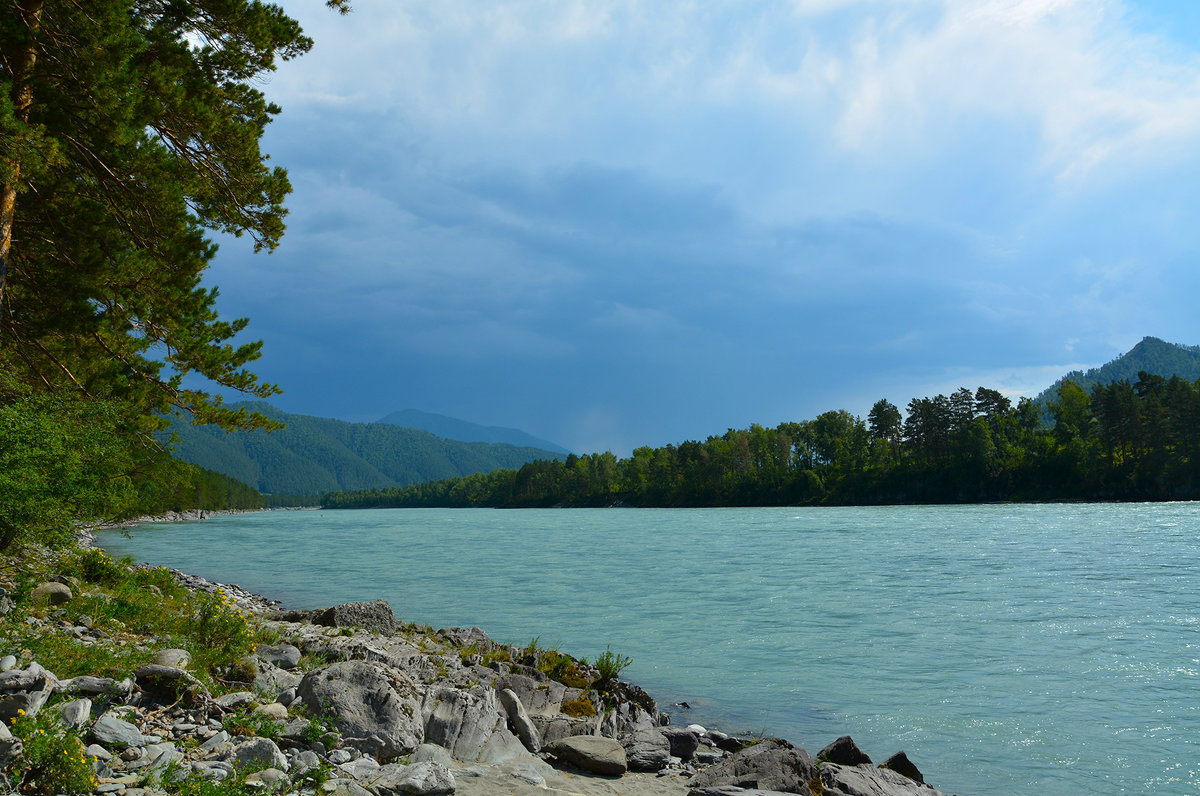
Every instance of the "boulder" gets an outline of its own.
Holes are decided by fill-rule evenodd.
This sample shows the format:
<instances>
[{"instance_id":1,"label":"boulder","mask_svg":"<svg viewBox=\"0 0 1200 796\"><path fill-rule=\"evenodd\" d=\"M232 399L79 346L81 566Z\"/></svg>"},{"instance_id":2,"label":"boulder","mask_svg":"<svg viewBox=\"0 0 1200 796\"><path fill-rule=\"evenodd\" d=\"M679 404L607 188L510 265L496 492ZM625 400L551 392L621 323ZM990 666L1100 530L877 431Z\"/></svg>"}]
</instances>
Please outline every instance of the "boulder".
<instances>
[{"instance_id":1,"label":"boulder","mask_svg":"<svg viewBox=\"0 0 1200 796\"><path fill-rule=\"evenodd\" d=\"M873 762L855 743L849 735L840 737L820 751L817 755L818 761L826 761L844 766L869 765Z\"/></svg>"},{"instance_id":2,"label":"boulder","mask_svg":"<svg viewBox=\"0 0 1200 796\"><path fill-rule=\"evenodd\" d=\"M699 773L690 783L696 788L706 788L732 786L799 793L809 792L808 783L820 774L807 753L780 739L768 739L731 755L726 759Z\"/></svg>"},{"instance_id":3,"label":"boulder","mask_svg":"<svg viewBox=\"0 0 1200 796\"><path fill-rule=\"evenodd\" d=\"M483 686L476 686L468 691L450 687L430 688L422 705L425 739L429 742L445 747L454 759L462 761L497 762L525 753L525 747L508 728L506 714L494 690Z\"/></svg>"},{"instance_id":4,"label":"boulder","mask_svg":"<svg viewBox=\"0 0 1200 796\"><path fill-rule=\"evenodd\" d=\"M133 747L141 747L147 745L147 740L135 725L122 719L111 711L104 714L93 724L91 732L95 741L106 746Z\"/></svg>"},{"instance_id":5,"label":"boulder","mask_svg":"<svg viewBox=\"0 0 1200 796\"><path fill-rule=\"evenodd\" d=\"M77 730L82 729L90 718L92 706L92 701L86 698L82 698L65 703L58 707L59 715L64 725L69 729Z\"/></svg>"},{"instance_id":6,"label":"boulder","mask_svg":"<svg viewBox=\"0 0 1200 796\"><path fill-rule=\"evenodd\" d=\"M626 738L623 742L629 769L633 771L659 771L666 767L671 757L671 749L669 740L659 728L652 728L638 731Z\"/></svg>"},{"instance_id":7,"label":"boulder","mask_svg":"<svg viewBox=\"0 0 1200 796\"><path fill-rule=\"evenodd\" d=\"M347 744L368 752L384 762L413 751L424 739L422 714L416 687L405 675L389 667L358 661L343 661L306 674L298 686L298 694L312 715L333 719Z\"/></svg>"},{"instance_id":8,"label":"boulder","mask_svg":"<svg viewBox=\"0 0 1200 796\"><path fill-rule=\"evenodd\" d=\"M286 707L277 702L256 706L252 712L256 715L261 715L273 721L286 722L288 718L288 711Z\"/></svg>"},{"instance_id":9,"label":"boulder","mask_svg":"<svg viewBox=\"0 0 1200 796\"><path fill-rule=\"evenodd\" d=\"M374 601L346 603L330 607L319 613L313 620L315 624L333 627L359 627L365 630L386 634L393 634L397 624L390 604L382 599Z\"/></svg>"},{"instance_id":10,"label":"boulder","mask_svg":"<svg viewBox=\"0 0 1200 796\"><path fill-rule=\"evenodd\" d=\"M629 769L624 749L616 740L597 736L585 736L581 735L562 739L546 747L546 751L562 761L571 764L584 771L604 776L620 777Z\"/></svg>"},{"instance_id":11,"label":"boulder","mask_svg":"<svg viewBox=\"0 0 1200 796\"><path fill-rule=\"evenodd\" d=\"M878 764L880 768L887 768L919 783L924 783L923 775L917 767L910 760L904 751L900 751Z\"/></svg>"},{"instance_id":12,"label":"boulder","mask_svg":"<svg viewBox=\"0 0 1200 796\"><path fill-rule=\"evenodd\" d=\"M191 655L187 650L172 648L160 650L155 656L154 663L169 667L185 668L191 663Z\"/></svg>"},{"instance_id":13,"label":"boulder","mask_svg":"<svg viewBox=\"0 0 1200 796\"><path fill-rule=\"evenodd\" d=\"M292 644L283 644L279 645L259 645L254 654L262 660L285 670L293 669L298 666L301 658L301 651Z\"/></svg>"},{"instance_id":14,"label":"boulder","mask_svg":"<svg viewBox=\"0 0 1200 796\"><path fill-rule=\"evenodd\" d=\"M122 695L127 695L132 691L133 685L132 680L117 681L111 678L89 676L84 676L66 679L60 682L58 690L64 693L69 693L91 695L103 695L107 694Z\"/></svg>"},{"instance_id":15,"label":"boulder","mask_svg":"<svg viewBox=\"0 0 1200 796\"><path fill-rule=\"evenodd\" d=\"M833 763L824 762L820 764L821 783L827 796L943 796L940 792L927 785L921 784L892 770L865 765L846 766Z\"/></svg>"},{"instance_id":16,"label":"boulder","mask_svg":"<svg viewBox=\"0 0 1200 796\"><path fill-rule=\"evenodd\" d=\"M399 796L403 794L417 796L430 796L453 793L456 788L455 780L449 769L438 763L426 761L408 765L390 764L381 768L377 775L364 783L383 796Z\"/></svg>"},{"instance_id":17,"label":"boulder","mask_svg":"<svg viewBox=\"0 0 1200 796\"><path fill-rule=\"evenodd\" d=\"M269 767L277 768L286 771L289 766L287 759L277 745L271 739L263 737L251 737L235 746L232 751L233 760L240 766Z\"/></svg>"},{"instance_id":18,"label":"boulder","mask_svg":"<svg viewBox=\"0 0 1200 796\"><path fill-rule=\"evenodd\" d=\"M55 582L46 582L35 587L31 593L31 599L34 603L47 602L52 605L61 605L70 601L73 595L70 588L64 584Z\"/></svg>"},{"instance_id":19,"label":"boulder","mask_svg":"<svg viewBox=\"0 0 1200 796\"><path fill-rule=\"evenodd\" d=\"M763 790L755 788L747 789L734 786L718 786L714 787L693 788L688 791L688 796L795 796L795 794L771 790ZM808 793L812 793L811 789Z\"/></svg>"},{"instance_id":20,"label":"boulder","mask_svg":"<svg viewBox=\"0 0 1200 796\"><path fill-rule=\"evenodd\" d=\"M229 710L236 709L251 704L255 699L255 694L250 691L238 691L231 692L216 698L213 702L220 707Z\"/></svg>"},{"instance_id":21,"label":"boulder","mask_svg":"<svg viewBox=\"0 0 1200 796\"><path fill-rule=\"evenodd\" d=\"M689 727L666 726L659 729L667 739L670 745L671 755L685 762L691 760L699 746L699 735Z\"/></svg>"},{"instance_id":22,"label":"boulder","mask_svg":"<svg viewBox=\"0 0 1200 796\"><path fill-rule=\"evenodd\" d=\"M498 691L498 697L507 715L509 724L517 737L529 752L536 753L540 751L541 745L540 733L527 714L523 705L515 692L508 688Z\"/></svg>"},{"instance_id":23,"label":"boulder","mask_svg":"<svg viewBox=\"0 0 1200 796\"><path fill-rule=\"evenodd\" d=\"M495 645L485 631L477 627L463 628L459 626L439 629L436 634L441 637L450 645L460 649L475 647L477 652L482 653L490 651Z\"/></svg>"}]
</instances>

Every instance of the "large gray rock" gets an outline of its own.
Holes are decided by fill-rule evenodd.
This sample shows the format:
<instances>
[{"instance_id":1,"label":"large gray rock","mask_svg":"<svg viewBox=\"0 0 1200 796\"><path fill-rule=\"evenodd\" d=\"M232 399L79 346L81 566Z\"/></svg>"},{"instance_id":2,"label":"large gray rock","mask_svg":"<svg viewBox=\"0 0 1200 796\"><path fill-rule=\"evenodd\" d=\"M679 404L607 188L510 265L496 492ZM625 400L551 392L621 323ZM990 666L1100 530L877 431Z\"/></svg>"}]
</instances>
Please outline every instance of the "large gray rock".
<instances>
[{"instance_id":1,"label":"large gray rock","mask_svg":"<svg viewBox=\"0 0 1200 796\"><path fill-rule=\"evenodd\" d=\"M407 676L389 667L358 661L343 661L306 674L299 684L298 693L311 714L333 719L346 744L370 753L383 762L412 751L424 740L423 719L417 688Z\"/></svg>"},{"instance_id":2,"label":"large gray rock","mask_svg":"<svg viewBox=\"0 0 1200 796\"><path fill-rule=\"evenodd\" d=\"M107 694L128 695L133 687L133 680L117 681L111 678L88 676L87 675L62 680L59 685L58 690L65 693L92 695L103 695Z\"/></svg>"},{"instance_id":3,"label":"large gray rock","mask_svg":"<svg viewBox=\"0 0 1200 796\"><path fill-rule=\"evenodd\" d=\"M92 735L95 741L105 746L142 747L147 744L147 740L135 725L120 718L111 711L102 715L92 726Z\"/></svg>"},{"instance_id":4,"label":"large gray rock","mask_svg":"<svg viewBox=\"0 0 1200 796\"><path fill-rule=\"evenodd\" d=\"M408 765L390 764L382 767L376 776L364 783L384 796L390 795L433 796L437 794L449 794L454 792L456 788L455 780L451 772L443 765L427 761Z\"/></svg>"},{"instance_id":5,"label":"large gray rock","mask_svg":"<svg viewBox=\"0 0 1200 796\"><path fill-rule=\"evenodd\" d=\"M90 718L92 707L92 700L85 698L80 698L58 706L59 715L63 723L68 729L81 730Z\"/></svg>"},{"instance_id":6,"label":"large gray rock","mask_svg":"<svg viewBox=\"0 0 1200 796\"><path fill-rule=\"evenodd\" d=\"M699 746L699 734L689 727L667 726L658 728L666 737L669 742L672 756L677 757L686 762L692 759Z\"/></svg>"},{"instance_id":7,"label":"large gray rock","mask_svg":"<svg viewBox=\"0 0 1200 796\"><path fill-rule=\"evenodd\" d=\"M54 582L47 582L35 587L31 593L31 600L36 603L39 602L47 602L52 605L60 605L70 601L73 595L69 587L63 584Z\"/></svg>"},{"instance_id":8,"label":"large gray rock","mask_svg":"<svg viewBox=\"0 0 1200 796\"><path fill-rule=\"evenodd\" d=\"M719 786L713 787L692 788L688 792L688 796L795 796L795 794L779 791L769 790L763 790L755 788L747 789L734 786Z\"/></svg>"},{"instance_id":9,"label":"large gray rock","mask_svg":"<svg viewBox=\"0 0 1200 796\"><path fill-rule=\"evenodd\" d=\"M314 619L315 624L334 627L357 627L377 633L390 634L394 632L397 625L393 611L389 603L383 600L346 603L330 607L317 615Z\"/></svg>"},{"instance_id":10,"label":"large gray rock","mask_svg":"<svg viewBox=\"0 0 1200 796\"><path fill-rule=\"evenodd\" d=\"M529 752L536 753L540 751L541 745L540 733L526 712L524 706L515 692L506 688L497 692L499 700L505 710L509 724L517 737Z\"/></svg>"},{"instance_id":11,"label":"large gray rock","mask_svg":"<svg viewBox=\"0 0 1200 796\"><path fill-rule=\"evenodd\" d=\"M691 782L693 788L707 788L723 786L732 786L799 793L809 793L808 783L818 775L818 771L805 751L779 739L768 739L739 752L699 773Z\"/></svg>"},{"instance_id":12,"label":"large gray rock","mask_svg":"<svg viewBox=\"0 0 1200 796\"><path fill-rule=\"evenodd\" d=\"M546 747L546 751L560 760L575 766L584 771L604 776L621 777L628 769L624 748L614 739L595 736L584 736L580 735L562 739Z\"/></svg>"},{"instance_id":13,"label":"large gray rock","mask_svg":"<svg viewBox=\"0 0 1200 796\"><path fill-rule=\"evenodd\" d=\"M232 757L239 765L246 766L277 768L284 771L288 770L289 764L286 758L275 742L268 738L262 737L252 737L240 743L232 749Z\"/></svg>"},{"instance_id":14,"label":"large gray rock","mask_svg":"<svg viewBox=\"0 0 1200 796\"><path fill-rule=\"evenodd\" d=\"M494 690L483 686L477 686L468 691L447 687L431 688L422 704L425 740L449 749L453 758L461 761L498 762L526 753L525 746L508 730L506 714Z\"/></svg>"},{"instance_id":15,"label":"large gray rock","mask_svg":"<svg viewBox=\"0 0 1200 796\"><path fill-rule=\"evenodd\" d=\"M298 666L301 658L301 651L292 644L281 644L279 645L260 645L256 648L255 655L261 659L285 670L293 669Z\"/></svg>"},{"instance_id":16,"label":"large gray rock","mask_svg":"<svg viewBox=\"0 0 1200 796\"><path fill-rule=\"evenodd\" d=\"M867 765L844 766L833 763L824 762L819 765L821 782L827 796L943 796L940 792L928 785L919 783L895 771Z\"/></svg>"},{"instance_id":17,"label":"large gray rock","mask_svg":"<svg viewBox=\"0 0 1200 796\"><path fill-rule=\"evenodd\" d=\"M633 771L659 771L666 767L671 757L671 747L668 738L657 728L641 730L626 738L623 742L629 769Z\"/></svg>"}]
</instances>

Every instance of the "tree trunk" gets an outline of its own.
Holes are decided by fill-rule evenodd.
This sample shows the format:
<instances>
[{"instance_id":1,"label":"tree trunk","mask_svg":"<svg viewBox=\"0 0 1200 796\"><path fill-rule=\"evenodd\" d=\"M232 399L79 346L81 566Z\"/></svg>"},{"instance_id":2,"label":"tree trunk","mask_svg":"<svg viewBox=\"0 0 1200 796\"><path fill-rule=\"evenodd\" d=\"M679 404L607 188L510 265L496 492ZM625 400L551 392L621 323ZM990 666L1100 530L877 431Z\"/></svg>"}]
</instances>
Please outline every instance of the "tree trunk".
<instances>
[{"instance_id":1,"label":"tree trunk","mask_svg":"<svg viewBox=\"0 0 1200 796\"><path fill-rule=\"evenodd\" d=\"M36 36L40 26L45 0L22 0L17 8L26 32L26 37L19 51L4 60L11 66L12 82L11 94L17 120L27 125L33 101L33 72L37 57ZM14 160L10 165L10 180L0 187L0 315L3 315L16 204L17 187L20 181L20 163Z\"/></svg>"}]
</instances>

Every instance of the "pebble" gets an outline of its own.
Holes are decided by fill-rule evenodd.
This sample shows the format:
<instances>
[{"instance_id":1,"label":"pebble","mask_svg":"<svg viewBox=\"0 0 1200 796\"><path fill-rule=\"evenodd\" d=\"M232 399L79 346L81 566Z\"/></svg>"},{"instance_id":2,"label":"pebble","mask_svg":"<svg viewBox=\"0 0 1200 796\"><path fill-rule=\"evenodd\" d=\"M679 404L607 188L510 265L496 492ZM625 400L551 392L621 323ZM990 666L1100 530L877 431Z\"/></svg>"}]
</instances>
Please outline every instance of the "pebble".
<instances>
[{"instance_id":1,"label":"pebble","mask_svg":"<svg viewBox=\"0 0 1200 796\"><path fill-rule=\"evenodd\" d=\"M0 672L12 670L17 667L17 660L15 656L11 655L7 655L0 659Z\"/></svg>"}]
</instances>

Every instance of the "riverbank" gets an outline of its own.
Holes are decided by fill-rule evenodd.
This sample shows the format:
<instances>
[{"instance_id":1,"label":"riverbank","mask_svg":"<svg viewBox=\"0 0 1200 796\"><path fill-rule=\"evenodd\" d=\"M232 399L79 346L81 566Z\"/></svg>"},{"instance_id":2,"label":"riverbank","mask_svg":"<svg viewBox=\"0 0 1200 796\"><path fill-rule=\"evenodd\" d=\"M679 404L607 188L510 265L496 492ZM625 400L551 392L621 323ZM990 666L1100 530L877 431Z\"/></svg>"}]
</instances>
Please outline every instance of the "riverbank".
<instances>
[{"instance_id":1,"label":"riverbank","mask_svg":"<svg viewBox=\"0 0 1200 796\"><path fill-rule=\"evenodd\" d=\"M551 791L638 796L729 793L738 784L791 792L919 794L933 796L937 792L886 768L853 764L861 753L844 741L814 758L784 741L733 738L706 728L667 726L651 696L618 678L620 658L586 663L554 650L498 644L476 628L433 628L397 622L386 602L346 604L321 611L281 611L271 599L177 572L170 577L180 594L165 594L156 604L197 617L219 605L221 618L254 639L243 655L216 662L205 648L223 643L140 626L144 618L106 613L131 587L148 594L165 587L164 570L138 569L118 576L109 560L95 552L45 560L40 567L12 560L5 589L13 598L4 644L10 649L0 686L12 692L0 700L30 704L29 693L45 694L39 709L73 716L74 733L90 745L97 792L141 796L147 791L180 792L161 775L168 770L234 785L271 780L280 792L315 792L313 778L325 779L321 792L390 794L399 792L528 793ZM103 727L119 718L157 742L106 746ZM421 792L397 783L420 772L428 781ZM15 755L6 765L11 785L23 758ZM105 688L84 697L81 684L102 680ZM70 663L72 647L92 664ZM14 687L38 679L38 689Z\"/></svg>"}]
</instances>

